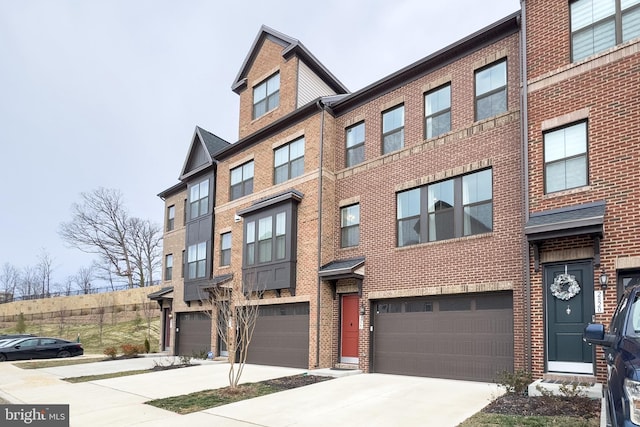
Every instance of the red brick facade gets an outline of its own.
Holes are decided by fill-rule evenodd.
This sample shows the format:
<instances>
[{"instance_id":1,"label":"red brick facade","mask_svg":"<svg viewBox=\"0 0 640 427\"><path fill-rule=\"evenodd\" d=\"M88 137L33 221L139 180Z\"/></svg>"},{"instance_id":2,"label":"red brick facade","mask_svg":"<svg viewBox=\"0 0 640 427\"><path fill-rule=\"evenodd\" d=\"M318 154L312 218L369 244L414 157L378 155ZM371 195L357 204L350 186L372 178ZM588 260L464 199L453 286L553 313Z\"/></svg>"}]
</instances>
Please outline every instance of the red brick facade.
<instances>
[{"instance_id":1,"label":"red brick facade","mask_svg":"<svg viewBox=\"0 0 640 427\"><path fill-rule=\"evenodd\" d=\"M640 187L638 183L640 130L637 125L640 119L640 42L637 38L575 62L571 62L570 6L568 1L534 1L526 1L526 37L528 114L527 141L528 153L529 213L536 213L598 201L605 201L604 230L600 243L601 267L597 266L593 238L582 235L546 241L541 246L541 262L570 263L577 260L592 260L594 267L594 288L600 289L598 279L603 269L608 275L610 287L605 291L604 312L595 315L596 321L608 324L622 288L621 277L640 268L640 242L636 237L640 227L640 216L636 213L640 198ZM588 180L586 185L545 194L544 181L544 132L586 120L588 132L587 136ZM534 271L532 260L530 271L532 302L531 306L533 361L532 370L537 378L549 370L546 365L545 328L542 269ZM605 365L601 359L602 353L599 348L596 353L598 379L605 379Z\"/></svg>"},{"instance_id":2,"label":"red brick facade","mask_svg":"<svg viewBox=\"0 0 640 427\"><path fill-rule=\"evenodd\" d=\"M606 323L613 312L624 278L640 272L639 216L634 213L640 201L638 142L640 115L640 40L634 39L577 62L571 62L569 1L523 1L522 21L517 13L454 45L354 94L326 91L313 103L299 106L300 74L306 55L285 54L292 39L263 27L233 88L240 96L239 142L215 156L215 227L212 239L212 277L233 273L235 289L240 290L243 274L244 219L237 215L268 198L295 190L299 193L295 290L266 291L261 305L309 304L309 368L330 367L340 363L341 317L340 294L360 294L359 369L376 370L372 360L372 312L377 301L438 295L510 294L513 308L513 369L531 370L535 379L556 372L572 373L570 368L550 365L547 328L548 282L544 275L549 267L563 265L593 265L593 283L581 284L585 293L600 289L598 278L603 270L609 275L609 287L604 294L604 311L594 318ZM399 247L397 240L397 193L490 169L492 178L492 215L490 232ZM587 122L587 184L560 191L545 192L544 134L580 122ZM536 215L604 203L605 215L597 231L566 233L542 240L529 221ZM476 120L476 73L486 67L506 60L506 108L483 120ZM451 84L451 131L425 140L425 93L446 84ZM304 171L298 176L274 186L274 149L304 137ZM404 147L382 155L382 112L404 105ZM253 119L253 88L275 73L280 73L279 105L261 117ZM341 207L360 205L359 245L341 248ZM358 123L365 123L364 162L346 168L346 129ZM250 161L254 161L253 192L235 200L230 200L231 170ZM329 262L364 259L363 268L350 276L318 276ZM231 265L220 266L220 234L232 232ZM329 88L339 88L315 62L311 67ZM604 380L604 367L597 352L594 375ZM176 301L174 309L193 310ZM175 204L182 194L166 201ZM527 48L520 48L524 36ZM180 299L178 287L173 298ZM170 242L181 242L173 235Z\"/></svg>"}]
</instances>

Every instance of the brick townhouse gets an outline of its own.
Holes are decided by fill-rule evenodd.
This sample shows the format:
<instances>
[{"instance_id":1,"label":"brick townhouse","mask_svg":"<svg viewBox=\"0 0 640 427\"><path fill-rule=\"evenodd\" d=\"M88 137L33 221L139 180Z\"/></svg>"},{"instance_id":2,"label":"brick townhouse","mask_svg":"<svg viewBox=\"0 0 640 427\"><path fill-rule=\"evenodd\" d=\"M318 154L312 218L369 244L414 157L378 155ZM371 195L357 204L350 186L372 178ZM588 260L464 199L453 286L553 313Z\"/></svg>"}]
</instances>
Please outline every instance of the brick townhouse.
<instances>
[{"instance_id":1,"label":"brick townhouse","mask_svg":"<svg viewBox=\"0 0 640 427\"><path fill-rule=\"evenodd\" d=\"M172 266L166 289L153 297L171 309L176 321L167 323L168 347L177 353L197 351L202 342L216 354L224 354L200 299L202 287L231 282L237 292L263 289L260 314L249 354L249 362L304 367L354 366L369 371L492 381L499 370L512 369L524 342L522 336L514 335L514 325L523 325L520 297L524 279L522 165L519 88L520 68L518 14L513 14L357 92L350 92L297 40L264 26L259 32L231 88L240 96L239 140L230 145L197 127L181 176L181 183L160 194L167 206L167 223L176 227L165 234L165 273ZM192 204L208 196L207 209L195 213ZM201 140L208 137L218 140L214 150ZM200 186L203 178L208 182L205 193Z\"/></svg>"},{"instance_id":2,"label":"brick townhouse","mask_svg":"<svg viewBox=\"0 0 640 427\"><path fill-rule=\"evenodd\" d=\"M197 127L178 184L159 194L166 202L165 289L153 295L165 310L165 347L178 354L206 349L224 355L205 303L200 301L203 288L229 282L238 293L262 288L261 313L249 354L249 362L313 368L337 366L358 367L364 371L490 381L502 370L527 369L537 378L565 373L604 379L602 354L581 342L582 329L591 319L607 322L624 287L640 279L640 244L634 236L640 221L633 208L638 205L638 118L640 1L523 1L521 10L358 91L350 92L297 40L267 27L261 28L231 88L240 96L239 140L230 144ZM193 204L206 197L207 208L194 213Z\"/></svg>"},{"instance_id":3,"label":"brick townhouse","mask_svg":"<svg viewBox=\"0 0 640 427\"><path fill-rule=\"evenodd\" d=\"M637 208L640 204L640 128L640 1L621 0L601 1L596 0L554 1L529 0L522 3L523 30L526 38L526 95L527 129L525 142L528 170L526 237L530 248L530 265L525 293L527 348L531 348L530 368L536 377L561 373L606 379L606 369L602 351L582 342L582 332L586 323L593 320L608 324L623 288L640 280L640 217Z\"/></svg>"}]
</instances>

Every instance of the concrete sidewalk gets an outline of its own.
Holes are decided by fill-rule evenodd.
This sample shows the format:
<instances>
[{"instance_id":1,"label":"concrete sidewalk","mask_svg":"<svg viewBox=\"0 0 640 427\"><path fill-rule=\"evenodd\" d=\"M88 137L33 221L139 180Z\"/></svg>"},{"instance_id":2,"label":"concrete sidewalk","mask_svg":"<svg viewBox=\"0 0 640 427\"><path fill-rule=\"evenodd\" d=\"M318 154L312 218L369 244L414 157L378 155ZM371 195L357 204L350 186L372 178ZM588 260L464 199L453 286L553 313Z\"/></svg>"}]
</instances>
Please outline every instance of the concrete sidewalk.
<instances>
[{"instance_id":1,"label":"concrete sidewalk","mask_svg":"<svg viewBox=\"0 0 640 427\"><path fill-rule=\"evenodd\" d=\"M13 403L54 404L70 404L71 426L172 426L176 425L238 427L257 426L324 426L328 425L377 426L401 425L406 426L455 426L479 410L500 394L497 385L493 384L378 374L347 375L332 380L186 415L180 415L144 404L148 400L228 386L228 365L223 362L204 361L192 367L72 384L60 379L101 373L151 368L156 363L166 363L157 358L139 358L127 360L91 363L33 370L23 370L7 362L0 364L0 396ZM326 370L312 371L290 368L253 365L246 365L241 382L253 382L303 373L344 374L350 372Z\"/></svg>"}]
</instances>

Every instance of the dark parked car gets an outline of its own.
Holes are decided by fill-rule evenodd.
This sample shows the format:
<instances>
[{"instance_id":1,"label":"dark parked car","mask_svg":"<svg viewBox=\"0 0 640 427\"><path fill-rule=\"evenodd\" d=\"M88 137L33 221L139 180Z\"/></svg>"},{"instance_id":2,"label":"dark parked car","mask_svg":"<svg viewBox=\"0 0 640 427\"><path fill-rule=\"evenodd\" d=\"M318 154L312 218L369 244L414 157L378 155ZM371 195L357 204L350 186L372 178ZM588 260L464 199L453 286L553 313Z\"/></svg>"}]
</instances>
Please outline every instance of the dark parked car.
<instances>
[{"instance_id":1,"label":"dark parked car","mask_svg":"<svg viewBox=\"0 0 640 427\"><path fill-rule=\"evenodd\" d=\"M23 338L13 342L8 346L0 347L0 361L11 360L23 360L47 358L81 356L84 352L81 343L79 343L56 338L32 337L27 338Z\"/></svg>"},{"instance_id":2,"label":"dark parked car","mask_svg":"<svg viewBox=\"0 0 640 427\"><path fill-rule=\"evenodd\" d=\"M607 403L607 410L611 425L621 427L640 426L640 284L627 289L619 302L610 324L608 332L606 332L603 324L588 324L584 332L584 339L590 343L603 346L608 367L608 385L606 389L605 396Z\"/></svg>"},{"instance_id":3,"label":"dark parked car","mask_svg":"<svg viewBox=\"0 0 640 427\"><path fill-rule=\"evenodd\" d=\"M31 337L35 337L35 335L31 334L7 334L3 335L0 335L0 340L18 338Z\"/></svg>"}]
</instances>

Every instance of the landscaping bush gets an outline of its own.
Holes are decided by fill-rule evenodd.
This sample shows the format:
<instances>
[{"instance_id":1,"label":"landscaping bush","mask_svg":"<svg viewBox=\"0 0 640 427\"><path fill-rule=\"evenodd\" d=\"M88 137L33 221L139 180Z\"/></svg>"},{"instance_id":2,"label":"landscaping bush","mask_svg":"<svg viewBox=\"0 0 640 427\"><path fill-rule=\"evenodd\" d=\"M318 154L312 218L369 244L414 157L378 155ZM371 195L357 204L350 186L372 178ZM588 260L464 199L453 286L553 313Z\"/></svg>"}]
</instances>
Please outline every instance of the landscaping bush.
<instances>
[{"instance_id":1,"label":"landscaping bush","mask_svg":"<svg viewBox=\"0 0 640 427\"><path fill-rule=\"evenodd\" d=\"M104 354L108 356L109 358L114 359L116 358L117 354L117 349L114 347L108 347L104 349Z\"/></svg>"},{"instance_id":2,"label":"landscaping bush","mask_svg":"<svg viewBox=\"0 0 640 427\"><path fill-rule=\"evenodd\" d=\"M132 344L122 344L121 347L122 352L124 356L129 357L137 357L140 352L140 346Z\"/></svg>"},{"instance_id":3,"label":"landscaping bush","mask_svg":"<svg viewBox=\"0 0 640 427\"><path fill-rule=\"evenodd\" d=\"M144 345L144 349L145 353L150 353L150 343L148 338L145 338Z\"/></svg>"},{"instance_id":4,"label":"landscaping bush","mask_svg":"<svg viewBox=\"0 0 640 427\"><path fill-rule=\"evenodd\" d=\"M528 386L532 381L532 375L530 372L523 370L515 370L514 372L506 371L501 372L498 377L497 384L505 389L507 394L514 394L524 396L528 395Z\"/></svg>"}]
</instances>

